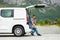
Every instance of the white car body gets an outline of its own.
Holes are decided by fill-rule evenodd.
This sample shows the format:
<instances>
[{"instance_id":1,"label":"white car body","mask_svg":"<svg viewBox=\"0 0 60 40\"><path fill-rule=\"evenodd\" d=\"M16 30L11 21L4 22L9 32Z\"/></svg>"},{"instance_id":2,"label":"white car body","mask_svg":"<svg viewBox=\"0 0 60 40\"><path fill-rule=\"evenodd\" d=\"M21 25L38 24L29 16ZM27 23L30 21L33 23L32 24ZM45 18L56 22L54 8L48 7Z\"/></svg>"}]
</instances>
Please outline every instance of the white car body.
<instances>
[{"instance_id":1,"label":"white car body","mask_svg":"<svg viewBox=\"0 0 60 40\"><path fill-rule=\"evenodd\" d=\"M12 33L12 30L15 25L22 25L24 28L25 33L30 32L31 32L31 29L29 29L29 25L27 25L26 16L27 15L26 8L0 8L0 33ZM2 13L6 13L3 11L7 10L5 11L10 10L14 11L13 12L13 17L7 17L3 16L4 14ZM8 13L8 12L7 11L7 13ZM8 16L9 16L9 15L8 14Z\"/></svg>"}]
</instances>

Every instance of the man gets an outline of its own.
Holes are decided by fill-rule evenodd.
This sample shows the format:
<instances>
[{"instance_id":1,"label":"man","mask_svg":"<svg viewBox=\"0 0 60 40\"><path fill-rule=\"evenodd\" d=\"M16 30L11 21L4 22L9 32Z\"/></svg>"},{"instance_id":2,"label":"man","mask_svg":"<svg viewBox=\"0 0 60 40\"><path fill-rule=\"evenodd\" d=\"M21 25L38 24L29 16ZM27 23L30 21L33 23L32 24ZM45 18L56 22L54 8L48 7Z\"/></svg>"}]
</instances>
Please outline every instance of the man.
<instances>
[{"instance_id":1,"label":"man","mask_svg":"<svg viewBox=\"0 0 60 40\"><path fill-rule=\"evenodd\" d=\"M36 26L36 16L34 14L31 19L30 17L29 19L30 23L29 21L29 27L34 31L30 34L33 35L34 35L35 31L37 35L40 36L41 36L38 32Z\"/></svg>"}]
</instances>

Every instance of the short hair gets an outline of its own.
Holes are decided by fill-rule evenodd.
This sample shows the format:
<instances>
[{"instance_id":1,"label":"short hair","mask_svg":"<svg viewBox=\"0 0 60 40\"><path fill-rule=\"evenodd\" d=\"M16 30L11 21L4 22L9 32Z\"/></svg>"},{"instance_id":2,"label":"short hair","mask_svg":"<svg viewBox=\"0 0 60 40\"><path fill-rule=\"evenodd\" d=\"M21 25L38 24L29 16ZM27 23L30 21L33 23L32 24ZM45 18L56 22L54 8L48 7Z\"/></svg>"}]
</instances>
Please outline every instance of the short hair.
<instances>
[{"instance_id":1,"label":"short hair","mask_svg":"<svg viewBox=\"0 0 60 40\"><path fill-rule=\"evenodd\" d=\"M35 15L32 15L33 18Z\"/></svg>"},{"instance_id":2,"label":"short hair","mask_svg":"<svg viewBox=\"0 0 60 40\"><path fill-rule=\"evenodd\" d=\"M32 17L35 16L34 14Z\"/></svg>"}]
</instances>

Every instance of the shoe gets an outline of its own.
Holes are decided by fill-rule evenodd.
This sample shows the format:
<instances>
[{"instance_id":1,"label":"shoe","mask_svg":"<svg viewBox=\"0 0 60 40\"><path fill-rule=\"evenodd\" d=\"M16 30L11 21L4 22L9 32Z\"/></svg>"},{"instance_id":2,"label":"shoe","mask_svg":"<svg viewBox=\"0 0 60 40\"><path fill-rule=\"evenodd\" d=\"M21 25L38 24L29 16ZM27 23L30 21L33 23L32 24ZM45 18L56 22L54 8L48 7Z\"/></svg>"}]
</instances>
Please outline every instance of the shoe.
<instances>
[{"instance_id":1,"label":"shoe","mask_svg":"<svg viewBox=\"0 0 60 40\"><path fill-rule=\"evenodd\" d=\"M32 36L35 36L33 35L35 34L31 33Z\"/></svg>"},{"instance_id":2,"label":"shoe","mask_svg":"<svg viewBox=\"0 0 60 40\"><path fill-rule=\"evenodd\" d=\"M33 31L31 31L31 35L34 36Z\"/></svg>"},{"instance_id":3,"label":"shoe","mask_svg":"<svg viewBox=\"0 0 60 40\"><path fill-rule=\"evenodd\" d=\"M41 36L41 34L36 34L39 36Z\"/></svg>"}]
</instances>

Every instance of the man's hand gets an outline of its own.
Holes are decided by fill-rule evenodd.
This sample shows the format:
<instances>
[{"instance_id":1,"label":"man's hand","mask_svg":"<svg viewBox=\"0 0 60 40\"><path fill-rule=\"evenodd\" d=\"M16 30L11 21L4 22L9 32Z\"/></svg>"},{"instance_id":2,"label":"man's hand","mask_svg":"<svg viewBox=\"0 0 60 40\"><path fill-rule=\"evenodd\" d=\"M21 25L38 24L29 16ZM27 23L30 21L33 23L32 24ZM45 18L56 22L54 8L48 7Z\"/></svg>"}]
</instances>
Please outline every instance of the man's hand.
<instances>
[{"instance_id":1,"label":"man's hand","mask_svg":"<svg viewBox=\"0 0 60 40\"><path fill-rule=\"evenodd\" d=\"M33 23L33 25L36 29L37 27L37 25Z\"/></svg>"}]
</instances>

